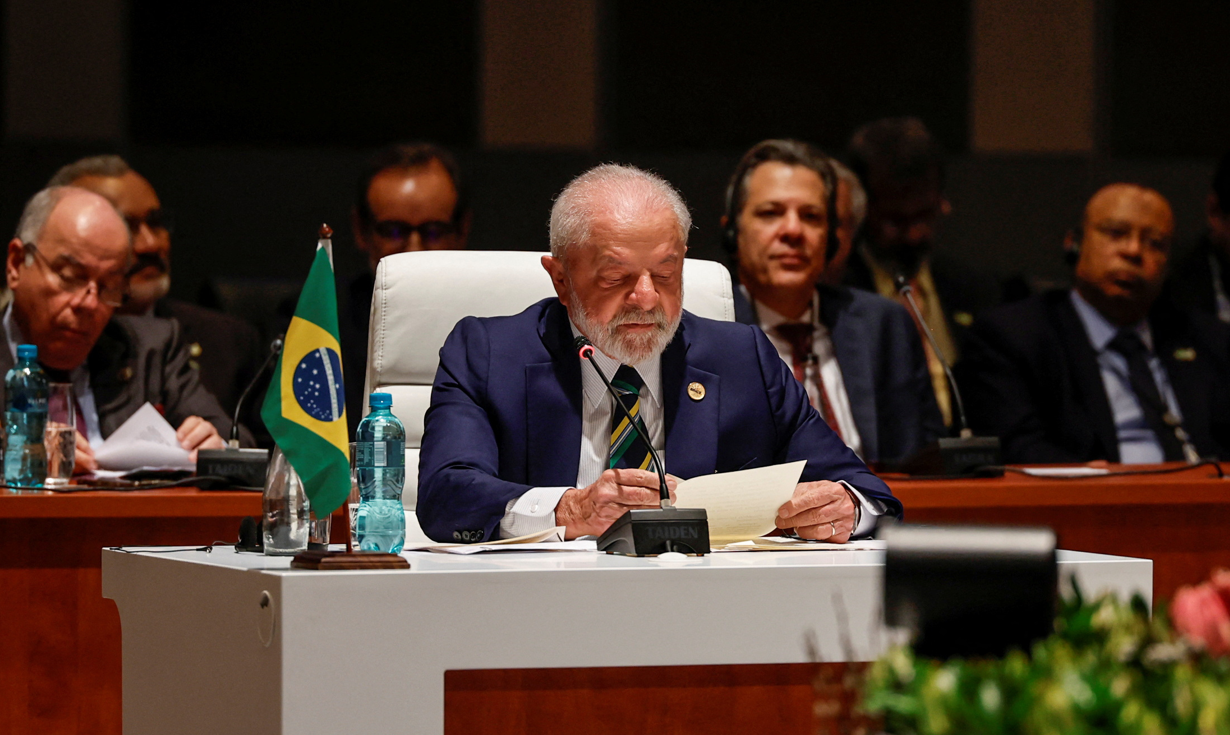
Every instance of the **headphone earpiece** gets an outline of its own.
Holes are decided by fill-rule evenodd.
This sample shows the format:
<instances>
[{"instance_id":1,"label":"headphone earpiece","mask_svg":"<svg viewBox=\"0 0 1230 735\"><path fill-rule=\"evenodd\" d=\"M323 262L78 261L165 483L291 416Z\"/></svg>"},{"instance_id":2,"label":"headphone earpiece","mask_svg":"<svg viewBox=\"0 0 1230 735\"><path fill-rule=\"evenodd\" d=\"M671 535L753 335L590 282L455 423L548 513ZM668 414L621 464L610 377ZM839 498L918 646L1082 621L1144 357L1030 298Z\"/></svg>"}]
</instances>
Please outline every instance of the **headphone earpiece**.
<instances>
[{"instance_id":1,"label":"headphone earpiece","mask_svg":"<svg viewBox=\"0 0 1230 735\"><path fill-rule=\"evenodd\" d=\"M738 245L737 214L733 211L734 203L735 183L732 179L726 190L724 202L724 219L725 223L722 230L722 245L728 255L733 257L737 256Z\"/></svg>"},{"instance_id":2,"label":"headphone earpiece","mask_svg":"<svg viewBox=\"0 0 1230 735\"><path fill-rule=\"evenodd\" d=\"M837 185L836 177L834 175L832 185L828 187L829 191L826 204L826 214L827 224L825 261L827 266L836 256L840 248L840 242L837 236Z\"/></svg>"},{"instance_id":3,"label":"headphone earpiece","mask_svg":"<svg viewBox=\"0 0 1230 735\"><path fill-rule=\"evenodd\" d=\"M1069 230L1066 234L1064 248L1064 259L1066 264L1074 268L1080 259L1082 232L1082 228L1078 227Z\"/></svg>"}]
</instances>

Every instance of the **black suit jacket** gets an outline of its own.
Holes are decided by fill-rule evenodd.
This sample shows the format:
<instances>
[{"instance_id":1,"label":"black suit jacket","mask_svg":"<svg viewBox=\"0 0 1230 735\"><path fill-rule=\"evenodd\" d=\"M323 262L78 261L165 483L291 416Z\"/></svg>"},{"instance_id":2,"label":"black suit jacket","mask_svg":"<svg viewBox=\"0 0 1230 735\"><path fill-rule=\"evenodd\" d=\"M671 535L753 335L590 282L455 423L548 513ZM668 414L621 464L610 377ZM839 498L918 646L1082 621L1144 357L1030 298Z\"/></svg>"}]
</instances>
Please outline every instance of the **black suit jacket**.
<instances>
[{"instance_id":1,"label":"black suit jacket","mask_svg":"<svg viewBox=\"0 0 1230 735\"><path fill-rule=\"evenodd\" d=\"M177 427L189 416L196 415L210 421L225 439L229 434L231 421L214 396L202 385L197 372L189 363L191 358L177 321L143 316L115 316L107 325L86 359L98 413L101 433L104 439L117 429L147 401L160 409L172 427ZM14 364L3 325L0 325L3 347L0 351L0 374L7 373ZM251 445L251 437L245 433L241 436L245 444ZM4 400L4 388L0 383L0 401Z\"/></svg>"},{"instance_id":2,"label":"black suit jacket","mask_svg":"<svg viewBox=\"0 0 1230 735\"><path fill-rule=\"evenodd\" d=\"M961 354L954 360L954 356L947 356L949 360L957 361L963 356L964 346L969 327L977 315L1000 304L1003 299L1003 287L993 278L970 268L960 261L937 252L929 260L932 276L943 309L948 330ZM857 246L849 259L843 282L848 286L875 293L876 288L873 274Z\"/></svg>"},{"instance_id":3,"label":"black suit jacket","mask_svg":"<svg viewBox=\"0 0 1230 735\"><path fill-rule=\"evenodd\" d=\"M888 299L861 290L820 285L821 320L829 330L865 458L868 462L889 462L903 460L945 433L942 417L935 398L922 345L912 319L904 307ZM739 287L734 289L736 320L748 324L758 324L752 307Z\"/></svg>"},{"instance_id":4,"label":"black suit jacket","mask_svg":"<svg viewBox=\"0 0 1230 735\"><path fill-rule=\"evenodd\" d=\"M1217 309L1212 268L1210 262L1210 257L1216 258L1220 264L1223 287L1230 294L1230 288L1226 285L1230 278L1230 263L1221 249L1213 245L1205 234L1175 264L1167 284L1167 296L1171 298L1179 308L1199 311L1213 316L1217 316Z\"/></svg>"},{"instance_id":5,"label":"black suit jacket","mask_svg":"<svg viewBox=\"0 0 1230 735\"><path fill-rule=\"evenodd\" d=\"M1119 461L1118 441L1113 416L1092 345L1066 290L1054 290L989 312L975 322L957 372L971 424L977 433L1000 436L1005 461L1017 463L1085 462L1097 459ZM1164 365L1193 445L1201 454L1230 458L1230 329L1201 313L1180 310L1160 298L1149 316L1155 350Z\"/></svg>"}]
</instances>

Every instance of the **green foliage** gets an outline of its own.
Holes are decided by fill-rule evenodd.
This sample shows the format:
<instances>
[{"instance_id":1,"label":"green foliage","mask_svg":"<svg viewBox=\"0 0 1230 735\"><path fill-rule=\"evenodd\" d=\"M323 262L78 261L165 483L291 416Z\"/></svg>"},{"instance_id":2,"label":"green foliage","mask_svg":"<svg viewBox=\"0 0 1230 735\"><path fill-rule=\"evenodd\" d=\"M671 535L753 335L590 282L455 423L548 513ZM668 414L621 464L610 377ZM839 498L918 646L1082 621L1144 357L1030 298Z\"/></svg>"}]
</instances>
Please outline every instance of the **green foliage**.
<instances>
[{"instance_id":1,"label":"green foliage","mask_svg":"<svg viewBox=\"0 0 1230 735\"><path fill-rule=\"evenodd\" d=\"M868 669L863 695L863 711L883 719L884 731L896 735L1230 735L1230 660L1212 658L1188 646L1172 629L1164 606L1150 618L1146 604L1138 597L1125 605L1109 595L1087 603L1076 589L1073 595L1061 603L1053 636L1035 644L1029 654L1014 650L1002 659L940 661L915 657L909 647L894 647Z\"/></svg>"}]
</instances>

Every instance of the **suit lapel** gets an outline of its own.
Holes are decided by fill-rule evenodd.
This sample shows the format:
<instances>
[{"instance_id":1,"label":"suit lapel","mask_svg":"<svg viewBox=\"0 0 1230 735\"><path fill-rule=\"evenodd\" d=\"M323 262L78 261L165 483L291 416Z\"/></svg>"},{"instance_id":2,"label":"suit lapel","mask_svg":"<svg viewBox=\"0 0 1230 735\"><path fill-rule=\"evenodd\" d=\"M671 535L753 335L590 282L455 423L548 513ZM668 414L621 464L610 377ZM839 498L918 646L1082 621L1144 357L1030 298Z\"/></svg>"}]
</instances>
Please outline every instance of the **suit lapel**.
<instances>
[{"instance_id":1,"label":"suit lapel","mask_svg":"<svg viewBox=\"0 0 1230 735\"><path fill-rule=\"evenodd\" d=\"M1115 462L1119 461L1118 439L1113 416L1097 361L1097 355L1090 343L1088 335L1070 300L1069 292L1063 291L1057 296L1052 308L1071 374L1075 383L1077 399L1086 409L1092 430L1104 449L1108 460Z\"/></svg>"},{"instance_id":2,"label":"suit lapel","mask_svg":"<svg viewBox=\"0 0 1230 735\"><path fill-rule=\"evenodd\" d=\"M113 320L104 330L87 358L91 386L99 419L100 433L105 437L112 433L140 406L131 395L135 389L133 367L127 364L127 342L122 338L123 327ZM132 409L125 414L122 410L126 407Z\"/></svg>"},{"instance_id":3,"label":"suit lapel","mask_svg":"<svg viewBox=\"0 0 1230 735\"><path fill-rule=\"evenodd\" d=\"M684 479L716 471L719 435L718 426L720 395L720 376L688 365L686 359L688 348L687 324L692 316L685 312L679 331L663 353L661 360L665 441L665 462L667 471ZM688 394L688 387L696 382L704 389L703 398L694 401Z\"/></svg>"},{"instance_id":4,"label":"suit lapel","mask_svg":"<svg viewBox=\"0 0 1230 735\"><path fill-rule=\"evenodd\" d=\"M879 457L876 395L873 370L874 362L871 349L877 342L859 331L866 323L850 307L852 299L847 291L820 287L821 322L828 328L850 407L861 442L864 456Z\"/></svg>"},{"instance_id":5,"label":"suit lapel","mask_svg":"<svg viewBox=\"0 0 1230 735\"><path fill-rule=\"evenodd\" d=\"M1213 382L1217 378L1207 369L1211 363L1201 359L1204 348L1192 340L1192 333L1176 314L1170 313L1163 307L1155 310L1154 318L1150 319L1152 332L1155 342L1155 352L1163 365L1172 390L1178 403L1184 428L1192 435L1194 444L1202 444L1205 437L1211 436L1212 416L1210 412L1210 397L1215 394ZM1203 451L1213 452L1213 447L1197 447ZM1186 360L1177 359L1175 355L1184 355Z\"/></svg>"},{"instance_id":6,"label":"suit lapel","mask_svg":"<svg viewBox=\"0 0 1230 735\"><path fill-rule=\"evenodd\" d=\"M560 303L554 302L545 309L539 323L539 335L551 358L548 362L527 364L525 368L527 478L530 484L542 486L571 486L577 481L582 425L582 386L579 360L571 347L572 335L566 310ZM536 451L542 447L572 448L565 451L553 452Z\"/></svg>"}]
</instances>

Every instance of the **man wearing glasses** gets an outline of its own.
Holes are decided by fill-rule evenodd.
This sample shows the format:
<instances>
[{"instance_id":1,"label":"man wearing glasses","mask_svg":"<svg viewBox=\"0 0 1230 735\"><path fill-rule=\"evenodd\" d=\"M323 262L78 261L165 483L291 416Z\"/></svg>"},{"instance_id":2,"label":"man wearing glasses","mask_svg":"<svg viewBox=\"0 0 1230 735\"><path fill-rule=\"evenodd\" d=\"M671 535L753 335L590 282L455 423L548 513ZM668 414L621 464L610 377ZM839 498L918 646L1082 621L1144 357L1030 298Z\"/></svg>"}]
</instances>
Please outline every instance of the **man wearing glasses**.
<instances>
[{"instance_id":1,"label":"man wearing glasses","mask_svg":"<svg viewBox=\"0 0 1230 735\"><path fill-rule=\"evenodd\" d=\"M200 380L230 415L243 390L253 379L267 353L255 327L240 318L169 297L172 220L151 184L118 155L104 155L84 158L63 167L53 176L48 186L77 186L101 195L111 202L125 219L132 237L134 264L125 301L116 308L116 313L172 318L180 323L182 340L188 347L190 365L199 371ZM251 410L240 421L260 432L258 410ZM251 404L258 407L260 402L254 399Z\"/></svg>"},{"instance_id":2,"label":"man wearing glasses","mask_svg":"<svg viewBox=\"0 0 1230 735\"><path fill-rule=\"evenodd\" d=\"M52 187L39 192L27 204L6 255L6 278L13 295L0 323L6 341L0 347L0 371L6 372L14 363L17 343L30 343L38 346L39 359L53 381L73 383L78 406L77 472L96 469L92 450L147 401L160 409L177 431L178 442L195 457L195 449L224 447L220 432L229 432L230 422L215 398L201 385L175 321L112 315L125 299L134 258L129 230L120 213L102 196L74 187Z\"/></svg>"},{"instance_id":3,"label":"man wearing glasses","mask_svg":"<svg viewBox=\"0 0 1230 735\"><path fill-rule=\"evenodd\" d=\"M358 181L351 223L356 245L368 258L370 269L354 278L342 292L339 307L340 335L346 386L348 419L352 434L365 410L364 388L368 331L375 270L381 258L398 253L425 250L465 249L469 226L469 213L467 191L456 161L447 150L431 143L410 143L390 146L377 152L369 161Z\"/></svg>"}]
</instances>

